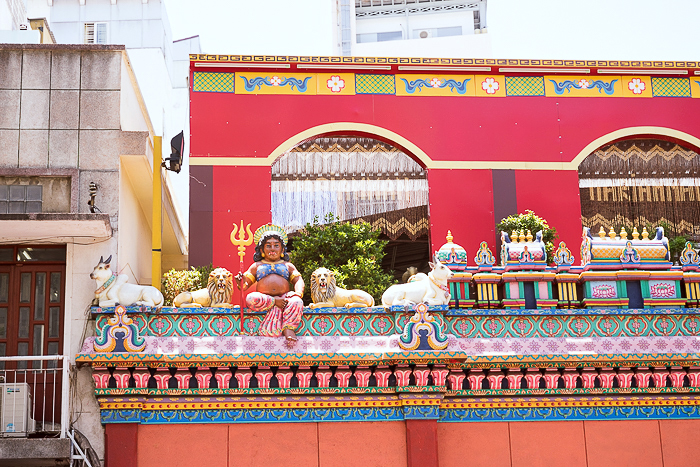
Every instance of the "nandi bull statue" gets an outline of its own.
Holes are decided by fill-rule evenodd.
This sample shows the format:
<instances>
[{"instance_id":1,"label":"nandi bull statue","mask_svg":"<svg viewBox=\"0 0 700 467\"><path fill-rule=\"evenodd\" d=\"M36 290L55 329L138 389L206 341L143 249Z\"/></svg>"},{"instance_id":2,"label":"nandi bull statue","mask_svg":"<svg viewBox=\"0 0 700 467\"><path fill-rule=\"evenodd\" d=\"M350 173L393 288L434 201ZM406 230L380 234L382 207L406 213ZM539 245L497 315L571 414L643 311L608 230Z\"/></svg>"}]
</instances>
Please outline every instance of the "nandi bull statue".
<instances>
[{"instance_id":1,"label":"nandi bull statue","mask_svg":"<svg viewBox=\"0 0 700 467\"><path fill-rule=\"evenodd\" d=\"M118 305L128 306L132 305L163 306L164 298L159 290L151 286L144 286L127 283L128 277L125 273L118 275L111 270L110 265L112 257L111 255L104 261L102 256L99 262L89 277L97 282L93 304L102 307L110 307Z\"/></svg>"},{"instance_id":2,"label":"nandi bull statue","mask_svg":"<svg viewBox=\"0 0 700 467\"><path fill-rule=\"evenodd\" d=\"M387 307L398 305L403 306L421 303L425 303L429 305L447 305L451 299L447 282L454 274L447 266L443 264L437 259L437 255L434 255L433 262L430 262L431 272L427 274L421 273L417 273L410 278L408 283L393 285L386 290L382 296L382 306Z\"/></svg>"}]
</instances>

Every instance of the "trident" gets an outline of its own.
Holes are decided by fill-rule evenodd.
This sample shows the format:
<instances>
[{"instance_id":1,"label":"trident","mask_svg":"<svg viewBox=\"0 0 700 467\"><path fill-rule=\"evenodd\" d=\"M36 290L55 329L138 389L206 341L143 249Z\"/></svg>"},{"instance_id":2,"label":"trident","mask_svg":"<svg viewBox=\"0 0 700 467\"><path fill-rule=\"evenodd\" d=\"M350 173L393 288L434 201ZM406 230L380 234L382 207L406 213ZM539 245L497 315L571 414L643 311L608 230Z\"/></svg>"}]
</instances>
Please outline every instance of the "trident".
<instances>
[{"instance_id":1,"label":"trident","mask_svg":"<svg viewBox=\"0 0 700 467\"><path fill-rule=\"evenodd\" d=\"M246 237L243 224L243 220L241 220L240 227L240 231L236 223L233 224L233 229L230 235L231 244L238 246L238 255L240 259L239 272L241 274L243 273L244 263L243 259L246 253L245 252L246 247L253 243L253 235L250 228L251 223L248 223L246 227L247 233L247 239ZM245 297L243 287L241 286L240 317L240 323L241 335L244 331L244 317L243 312L245 301ZM239 233L238 238L236 237L236 233Z\"/></svg>"}]
</instances>

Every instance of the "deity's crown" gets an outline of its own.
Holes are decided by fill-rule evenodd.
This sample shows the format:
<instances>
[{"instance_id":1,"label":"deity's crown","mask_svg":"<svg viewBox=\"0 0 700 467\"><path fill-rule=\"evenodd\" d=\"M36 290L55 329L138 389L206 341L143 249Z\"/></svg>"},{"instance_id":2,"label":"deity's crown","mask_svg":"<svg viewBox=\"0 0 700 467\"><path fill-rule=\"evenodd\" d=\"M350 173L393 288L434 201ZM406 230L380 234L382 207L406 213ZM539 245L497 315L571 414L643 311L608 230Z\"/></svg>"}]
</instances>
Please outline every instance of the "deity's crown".
<instances>
[{"instance_id":1,"label":"deity's crown","mask_svg":"<svg viewBox=\"0 0 700 467\"><path fill-rule=\"evenodd\" d=\"M267 224L260 227L255 231L254 236L254 241L256 245L259 245L261 241L272 235L276 235L281 238L285 246L288 244L288 237L286 233L282 227L272 224Z\"/></svg>"}]
</instances>

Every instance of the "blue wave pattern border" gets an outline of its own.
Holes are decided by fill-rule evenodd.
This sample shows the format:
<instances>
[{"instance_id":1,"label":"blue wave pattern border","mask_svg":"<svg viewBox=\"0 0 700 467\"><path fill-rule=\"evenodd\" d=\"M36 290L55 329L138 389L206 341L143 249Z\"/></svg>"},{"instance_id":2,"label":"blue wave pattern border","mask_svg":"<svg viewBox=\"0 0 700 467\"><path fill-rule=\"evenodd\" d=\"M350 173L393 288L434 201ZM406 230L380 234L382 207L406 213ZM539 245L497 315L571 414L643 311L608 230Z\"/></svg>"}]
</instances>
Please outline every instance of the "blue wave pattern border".
<instances>
[{"instance_id":1,"label":"blue wave pattern border","mask_svg":"<svg viewBox=\"0 0 700 467\"><path fill-rule=\"evenodd\" d=\"M283 87L289 84L292 90L296 87L298 91L303 93L307 91L307 85L312 76L306 77L303 81L299 79L290 77L286 78L276 85L271 82L269 77L258 77L248 80L245 76L241 76L245 82L244 87L249 93L257 89L261 89L263 85L274 87L272 86Z\"/></svg>"},{"instance_id":2,"label":"blue wave pattern border","mask_svg":"<svg viewBox=\"0 0 700 467\"><path fill-rule=\"evenodd\" d=\"M470 78L466 79L461 82L453 79L441 80L438 86L431 85L431 81L424 79L418 79L410 82L404 78L400 78L404 83L406 92L412 94L416 92L416 91L421 92L423 87L432 88L444 88L449 87L451 92L455 92L455 90L460 94L465 94L467 83L471 80Z\"/></svg>"},{"instance_id":3,"label":"blue wave pattern border","mask_svg":"<svg viewBox=\"0 0 700 467\"><path fill-rule=\"evenodd\" d=\"M580 81L566 80L560 83L550 79L549 81L554 85L554 89L556 94L560 95L564 94L565 91L570 93L572 88L577 90L584 89L598 89L598 92L604 91L608 95L613 95L615 91L614 88L614 84L619 80L615 79L608 83L601 80L595 80L587 81L588 86L584 87L580 86Z\"/></svg>"}]
</instances>

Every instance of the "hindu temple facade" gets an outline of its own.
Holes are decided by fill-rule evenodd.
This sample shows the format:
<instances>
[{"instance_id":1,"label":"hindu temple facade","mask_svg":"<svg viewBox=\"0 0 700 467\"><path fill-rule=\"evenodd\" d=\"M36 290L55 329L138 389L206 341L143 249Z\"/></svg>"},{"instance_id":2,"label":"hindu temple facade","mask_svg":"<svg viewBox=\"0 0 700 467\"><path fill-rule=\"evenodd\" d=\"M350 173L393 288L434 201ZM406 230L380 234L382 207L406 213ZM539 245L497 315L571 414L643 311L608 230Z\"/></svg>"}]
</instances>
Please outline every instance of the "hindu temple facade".
<instances>
[{"instance_id":1,"label":"hindu temple facade","mask_svg":"<svg viewBox=\"0 0 700 467\"><path fill-rule=\"evenodd\" d=\"M579 166L593 152L630 139L653 138L698 151L699 69L697 62L618 62L193 55L191 59L191 173L190 262L244 271L252 262L253 246L247 241L243 225L260 226L272 221L274 164L307 141L328 137L370 138L392 145L418 164L427 178L430 255L452 271L445 283L445 305L305 308L294 345L258 333L266 313L240 309L238 293L232 297L233 308L92 307L97 336L87 338L76 361L91 367L106 437L107 465L149 465L171 462L218 465L294 462L304 465L532 465L535 461L555 465L692 465L698 429L700 257L690 242L676 262L671 259L667 232L655 225L628 230L609 224L602 230L581 223ZM501 218L531 208L557 228L560 240L549 258L539 232L500 232L495 227Z\"/></svg>"}]
</instances>

